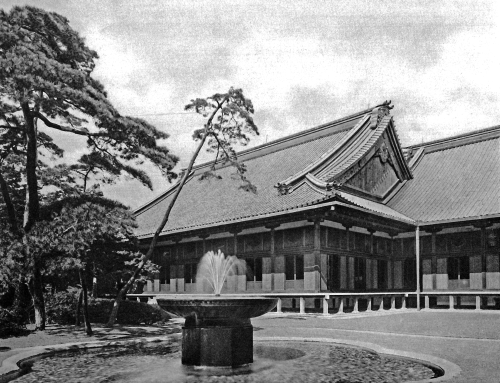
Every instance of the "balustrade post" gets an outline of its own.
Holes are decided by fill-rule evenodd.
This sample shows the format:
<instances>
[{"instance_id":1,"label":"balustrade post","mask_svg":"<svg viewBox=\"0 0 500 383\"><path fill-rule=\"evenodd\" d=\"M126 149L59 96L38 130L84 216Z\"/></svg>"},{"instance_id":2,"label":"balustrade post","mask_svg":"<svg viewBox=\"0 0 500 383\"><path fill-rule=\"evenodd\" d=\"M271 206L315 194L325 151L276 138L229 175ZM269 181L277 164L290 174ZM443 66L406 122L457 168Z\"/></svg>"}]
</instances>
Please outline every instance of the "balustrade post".
<instances>
[{"instance_id":1,"label":"balustrade post","mask_svg":"<svg viewBox=\"0 0 500 383\"><path fill-rule=\"evenodd\" d=\"M299 299L299 313L301 314L305 314L305 298L301 297Z\"/></svg>"},{"instance_id":2,"label":"balustrade post","mask_svg":"<svg viewBox=\"0 0 500 383\"><path fill-rule=\"evenodd\" d=\"M481 296L477 295L475 298L476 306L475 310L481 310Z\"/></svg>"},{"instance_id":3,"label":"balustrade post","mask_svg":"<svg viewBox=\"0 0 500 383\"><path fill-rule=\"evenodd\" d=\"M430 299L428 295L425 295L424 299L425 301L425 309L429 309L430 305Z\"/></svg>"},{"instance_id":4,"label":"balustrade post","mask_svg":"<svg viewBox=\"0 0 500 383\"><path fill-rule=\"evenodd\" d=\"M277 310L277 313L282 313L282 299L280 298L278 298L277 307L276 306Z\"/></svg>"},{"instance_id":5,"label":"balustrade post","mask_svg":"<svg viewBox=\"0 0 500 383\"><path fill-rule=\"evenodd\" d=\"M339 304L338 313L344 313L344 309L345 299L344 297L340 297L339 300Z\"/></svg>"},{"instance_id":6,"label":"balustrade post","mask_svg":"<svg viewBox=\"0 0 500 383\"><path fill-rule=\"evenodd\" d=\"M354 298L354 302L353 313L359 313L358 306L359 302L359 298L356 296Z\"/></svg>"},{"instance_id":7,"label":"balustrade post","mask_svg":"<svg viewBox=\"0 0 500 383\"><path fill-rule=\"evenodd\" d=\"M323 299L323 314L325 314L325 315L329 313L328 309L329 307L329 297L330 296L326 295L325 296Z\"/></svg>"},{"instance_id":8,"label":"balustrade post","mask_svg":"<svg viewBox=\"0 0 500 383\"><path fill-rule=\"evenodd\" d=\"M391 301L391 305L390 309L393 310L395 309L395 296L392 296L390 297Z\"/></svg>"},{"instance_id":9,"label":"balustrade post","mask_svg":"<svg viewBox=\"0 0 500 383\"><path fill-rule=\"evenodd\" d=\"M402 298L402 304L401 308L402 310L406 309L406 304L407 298L408 297L404 296Z\"/></svg>"},{"instance_id":10,"label":"balustrade post","mask_svg":"<svg viewBox=\"0 0 500 383\"><path fill-rule=\"evenodd\" d=\"M453 310L455 309L454 304L454 297L455 296L451 295L449 297L449 310Z\"/></svg>"},{"instance_id":11,"label":"balustrade post","mask_svg":"<svg viewBox=\"0 0 500 383\"><path fill-rule=\"evenodd\" d=\"M365 311L370 312L372 311L372 297L368 297L367 300L368 304L367 305L367 310Z\"/></svg>"}]
</instances>

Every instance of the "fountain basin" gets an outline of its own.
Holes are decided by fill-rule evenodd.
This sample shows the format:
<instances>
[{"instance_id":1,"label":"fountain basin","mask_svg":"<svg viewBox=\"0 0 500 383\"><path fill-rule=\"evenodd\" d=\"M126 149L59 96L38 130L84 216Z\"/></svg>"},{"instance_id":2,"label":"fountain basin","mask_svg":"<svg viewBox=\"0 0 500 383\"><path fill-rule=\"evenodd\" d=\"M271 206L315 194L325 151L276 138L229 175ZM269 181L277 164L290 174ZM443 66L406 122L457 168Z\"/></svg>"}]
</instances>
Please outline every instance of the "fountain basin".
<instances>
[{"instance_id":1,"label":"fountain basin","mask_svg":"<svg viewBox=\"0 0 500 383\"><path fill-rule=\"evenodd\" d=\"M159 306L167 312L184 317L185 321L182 334L182 364L196 366L236 367L253 362L253 329L250 319L262 315L271 310L276 306L278 299L274 298L235 296L194 295L165 295L155 297Z\"/></svg>"}]
</instances>

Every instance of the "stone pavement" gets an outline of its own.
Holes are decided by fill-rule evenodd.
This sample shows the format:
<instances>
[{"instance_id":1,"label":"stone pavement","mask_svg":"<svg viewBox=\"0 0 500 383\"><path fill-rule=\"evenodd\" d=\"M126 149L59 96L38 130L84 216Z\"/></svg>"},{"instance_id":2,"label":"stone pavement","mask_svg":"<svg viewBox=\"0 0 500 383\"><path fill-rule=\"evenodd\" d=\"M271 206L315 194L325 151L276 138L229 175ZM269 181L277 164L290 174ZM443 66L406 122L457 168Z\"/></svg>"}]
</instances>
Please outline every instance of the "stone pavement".
<instances>
[{"instance_id":1,"label":"stone pavement","mask_svg":"<svg viewBox=\"0 0 500 383\"><path fill-rule=\"evenodd\" d=\"M254 336L256 340L275 337L317 339L327 339L354 344L371 344L375 350L382 348L396 350L406 353L421 354L446 360L458 366L461 370L459 374L448 381L457 383L486 382L500 383L500 311L485 311L479 312L460 310L453 311L443 310L420 311L410 310L390 310L391 311L353 314L337 314L325 316L318 314L269 314L252 320L255 330ZM3 346L11 349L0 353L0 362L21 352L34 351L32 347L37 347L63 343L127 341L162 336L166 334L179 331L182 320L174 319L164 326L122 327L113 329L97 328L95 336L89 338L73 327L51 327L44 333L35 333L29 337L0 339L0 352ZM0 374L5 364L0 367Z\"/></svg>"},{"instance_id":2,"label":"stone pavement","mask_svg":"<svg viewBox=\"0 0 500 383\"><path fill-rule=\"evenodd\" d=\"M482 312L437 310L428 311L402 310L393 310L380 313L328 315L269 314L251 321L256 328L255 339L262 337L285 337L328 338L340 341L369 343L398 351L423 354L436 358L444 359L457 365L462 370L457 376L447 381L459 383L489 382L500 383L500 311L486 311Z\"/></svg>"}]
</instances>

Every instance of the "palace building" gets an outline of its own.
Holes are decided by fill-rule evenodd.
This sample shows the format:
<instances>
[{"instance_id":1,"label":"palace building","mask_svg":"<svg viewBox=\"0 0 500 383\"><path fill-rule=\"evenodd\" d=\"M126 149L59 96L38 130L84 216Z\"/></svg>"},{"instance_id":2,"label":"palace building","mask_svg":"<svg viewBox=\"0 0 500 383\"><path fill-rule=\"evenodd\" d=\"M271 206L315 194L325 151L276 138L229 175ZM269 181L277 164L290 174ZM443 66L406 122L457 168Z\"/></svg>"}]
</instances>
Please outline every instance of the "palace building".
<instances>
[{"instance_id":1,"label":"palace building","mask_svg":"<svg viewBox=\"0 0 500 383\"><path fill-rule=\"evenodd\" d=\"M440 303L439 293L463 294L458 304L476 304L482 307L495 304L488 292L500 292L500 126L475 131L457 136L405 147L401 145L391 113L392 106L388 102L346 117L239 153L247 168L247 178L258 188L256 193L242 190L231 166L218 165L217 173L222 178L202 181L198 178L211 164L201 164L194 168L175 205L157 246L154 262L160 265L161 271L146 285L145 292L152 294L197 292L196 269L201 256L211 249L246 260L247 269L244 274L227 280L225 292L290 295L284 304L294 306L293 294L324 293L375 296L379 293L424 292L434 305ZM138 238L146 245L158 226L175 189L175 185L160 196L136 210ZM317 300L312 300L306 306L313 308ZM474 301L474 292L480 295L480 301Z\"/></svg>"}]
</instances>

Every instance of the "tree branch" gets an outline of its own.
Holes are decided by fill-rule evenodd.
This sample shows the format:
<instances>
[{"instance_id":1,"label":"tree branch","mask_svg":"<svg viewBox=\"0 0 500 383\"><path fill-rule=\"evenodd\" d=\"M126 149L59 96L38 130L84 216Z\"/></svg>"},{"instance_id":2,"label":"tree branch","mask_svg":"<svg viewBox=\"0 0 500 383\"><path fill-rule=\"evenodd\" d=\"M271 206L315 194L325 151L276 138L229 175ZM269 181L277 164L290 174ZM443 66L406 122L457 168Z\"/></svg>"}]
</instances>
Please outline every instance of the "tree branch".
<instances>
[{"instance_id":1,"label":"tree branch","mask_svg":"<svg viewBox=\"0 0 500 383\"><path fill-rule=\"evenodd\" d=\"M65 126L60 125L55 123L51 121L45 116L39 112L31 112L32 116L36 118L38 118L42 120L46 126L62 131L68 132L80 135L91 137L100 137L107 136L107 133L102 132L94 133L89 132L84 130L80 130Z\"/></svg>"}]
</instances>

